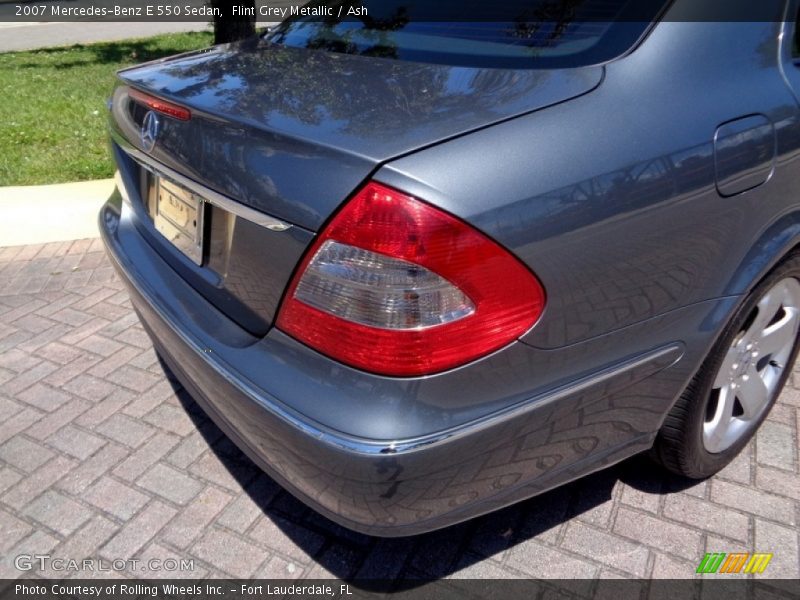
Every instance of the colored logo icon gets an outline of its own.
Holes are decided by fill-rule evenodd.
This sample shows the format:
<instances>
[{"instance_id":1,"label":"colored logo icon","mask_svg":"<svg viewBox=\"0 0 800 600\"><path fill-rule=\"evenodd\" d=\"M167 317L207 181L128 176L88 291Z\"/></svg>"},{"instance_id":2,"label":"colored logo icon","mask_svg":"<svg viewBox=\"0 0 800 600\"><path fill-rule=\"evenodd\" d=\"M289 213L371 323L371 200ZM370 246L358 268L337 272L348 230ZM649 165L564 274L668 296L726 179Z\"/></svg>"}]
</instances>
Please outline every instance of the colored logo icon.
<instances>
[{"instance_id":1,"label":"colored logo icon","mask_svg":"<svg viewBox=\"0 0 800 600\"><path fill-rule=\"evenodd\" d=\"M706 553L696 570L697 573L712 574L734 574L738 573L753 574L759 574L765 571L773 556L772 553L721 553Z\"/></svg>"}]
</instances>

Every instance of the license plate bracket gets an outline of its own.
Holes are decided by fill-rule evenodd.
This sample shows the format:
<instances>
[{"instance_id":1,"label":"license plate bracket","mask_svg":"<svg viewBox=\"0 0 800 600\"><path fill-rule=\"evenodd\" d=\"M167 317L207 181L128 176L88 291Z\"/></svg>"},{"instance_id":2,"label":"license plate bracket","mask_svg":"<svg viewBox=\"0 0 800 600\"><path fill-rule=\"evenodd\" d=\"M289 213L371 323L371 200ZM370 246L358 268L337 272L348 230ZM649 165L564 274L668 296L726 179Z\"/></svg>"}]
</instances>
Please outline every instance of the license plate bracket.
<instances>
[{"instance_id":1,"label":"license plate bracket","mask_svg":"<svg viewBox=\"0 0 800 600\"><path fill-rule=\"evenodd\" d=\"M155 175L155 208L153 216L155 229L160 233L181 252L198 265L203 263L203 228L205 202L201 197L187 189L159 175Z\"/></svg>"}]
</instances>

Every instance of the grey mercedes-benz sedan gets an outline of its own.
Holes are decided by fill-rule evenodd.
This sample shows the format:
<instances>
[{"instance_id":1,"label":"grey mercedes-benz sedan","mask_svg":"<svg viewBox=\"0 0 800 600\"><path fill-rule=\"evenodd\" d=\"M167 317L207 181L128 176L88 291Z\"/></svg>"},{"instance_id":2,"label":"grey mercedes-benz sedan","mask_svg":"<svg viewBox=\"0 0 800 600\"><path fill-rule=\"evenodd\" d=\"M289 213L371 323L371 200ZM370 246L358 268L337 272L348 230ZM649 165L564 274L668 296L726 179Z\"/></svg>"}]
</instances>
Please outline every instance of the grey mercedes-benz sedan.
<instances>
[{"instance_id":1,"label":"grey mercedes-benz sedan","mask_svg":"<svg viewBox=\"0 0 800 600\"><path fill-rule=\"evenodd\" d=\"M722 469L747 444L777 398L795 362L800 321L800 54L796 41L797 0L763 0L758 6L774 19L713 21L695 14L707 7L746 8L751 0L647 2L616 0L473 3L507 15L474 20L461 2L437 1L435 15L417 19L417 2L366 0L367 15L345 17L350 2L316 2L343 12L341 18L294 17L262 36L121 71L110 105L112 146L119 170L117 191L99 215L103 240L162 359L227 435L284 487L318 511L349 528L378 535L403 536L440 528L518 501L648 450L669 471L702 479Z\"/></svg>"}]
</instances>

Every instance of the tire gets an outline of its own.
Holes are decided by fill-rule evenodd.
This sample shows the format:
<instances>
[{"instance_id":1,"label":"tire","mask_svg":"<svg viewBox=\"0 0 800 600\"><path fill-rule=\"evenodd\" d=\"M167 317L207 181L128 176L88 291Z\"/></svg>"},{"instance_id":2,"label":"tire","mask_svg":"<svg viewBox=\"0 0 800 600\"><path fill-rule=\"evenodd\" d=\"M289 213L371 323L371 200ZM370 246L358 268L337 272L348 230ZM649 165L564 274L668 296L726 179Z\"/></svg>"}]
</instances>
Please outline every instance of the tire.
<instances>
[{"instance_id":1,"label":"tire","mask_svg":"<svg viewBox=\"0 0 800 600\"><path fill-rule=\"evenodd\" d=\"M800 251L791 254L757 285L748 295L720 336L700 368L666 418L656 438L652 456L669 471L693 479L703 479L715 474L731 462L748 443L764 420L780 394L791 371L798 353L798 331L800 327Z\"/></svg>"}]
</instances>

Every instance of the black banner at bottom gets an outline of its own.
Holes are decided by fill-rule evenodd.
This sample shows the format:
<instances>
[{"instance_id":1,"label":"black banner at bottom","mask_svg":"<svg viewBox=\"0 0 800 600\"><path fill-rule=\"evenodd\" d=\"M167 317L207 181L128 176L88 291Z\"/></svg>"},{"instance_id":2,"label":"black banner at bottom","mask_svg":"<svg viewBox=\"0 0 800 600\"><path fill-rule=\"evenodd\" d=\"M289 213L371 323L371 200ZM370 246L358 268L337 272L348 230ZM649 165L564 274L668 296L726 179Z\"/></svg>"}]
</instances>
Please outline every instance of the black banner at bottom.
<instances>
[{"instance_id":1,"label":"black banner at bottom","mask_svg":"<svg viewBox=\"0 0 800 600\"><path fill-rule=\"evenodd\" d=\"M418 580L389 581L385 580L359 580L355 581L331 580L196 580L38 579L0 580L0 600L93 600L137 600L149 598L163 600L261 600L266 598L359 600L369 598L388 598L400 600L458 600L499 598L503 600L565 598L603 600L645 599L772 600L800 598L800 581L771 579L718 579L709 577L702 579L672 580L616 580L612 579L536 580L496 580L450 579L432 581Z\"/></svg>"}]
</instances>

